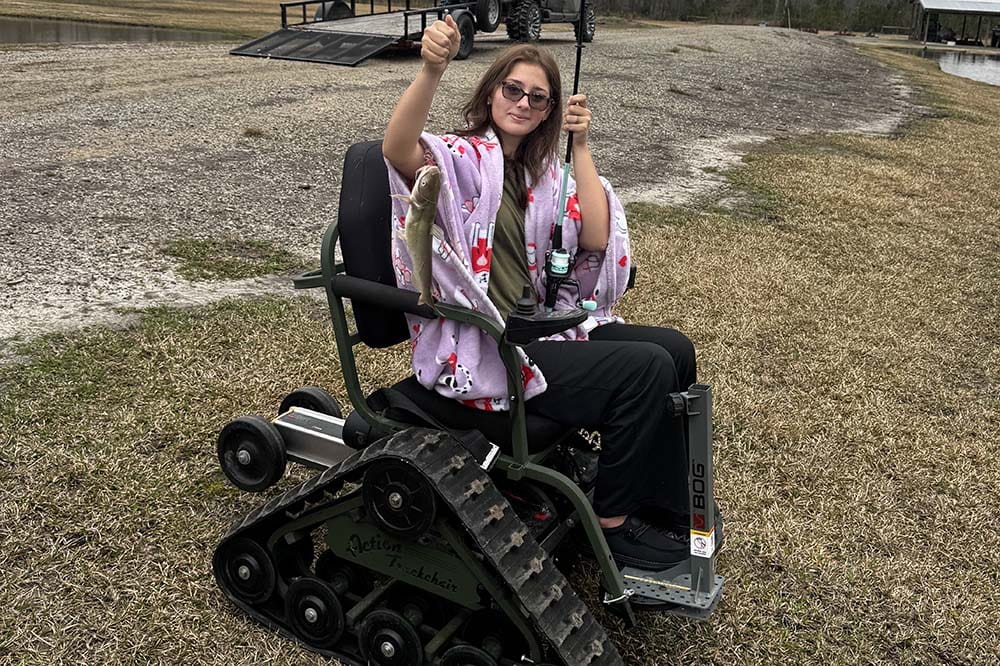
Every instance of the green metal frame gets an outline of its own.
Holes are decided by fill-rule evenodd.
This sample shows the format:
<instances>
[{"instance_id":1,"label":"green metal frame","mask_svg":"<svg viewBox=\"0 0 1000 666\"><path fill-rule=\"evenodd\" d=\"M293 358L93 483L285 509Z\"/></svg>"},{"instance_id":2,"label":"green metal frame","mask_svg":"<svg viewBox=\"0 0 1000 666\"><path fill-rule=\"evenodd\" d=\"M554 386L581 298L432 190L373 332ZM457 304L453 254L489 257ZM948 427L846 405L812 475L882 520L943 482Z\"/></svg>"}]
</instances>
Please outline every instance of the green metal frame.
<instances>
[{"instance_id":1,"label":"green metal frame","mask_svg":"<svg viewBox=\"0 0 1000 666\"><path fill-rule=\"evenodd\" d=\"M627 618L632 618L622 575L615 563L588 498L579 486L563 474L542 464L555 446L534 454L529 453L520 365L512 343L506 340L503 329L495 322L478 312L449 304L439 303L435 306L439 314L447 319L476 326L496 341L507 374L512 434L512 455L500 454L494 466L512 480L529 479L555 489L571 502L593 550L600 569L608 602L621 603ZM408 428L411 424L387 418L371 409L362 390L353 348L361 339L350 332L343 298L333 291L333 276L346 272L343 264L335 261L335 253L339 236L338 223L333 221L324 234L321 252L321 269L294 278L295 289L325 288L329 305L341 367L349 398L355 410L378 432L388 434Z\"/></svg>"},{"instance_id":2,"label":"green metal frame","mask_svg":"<svg viewBox=\"0 0 1000 666\"><path fill-rule=\"evenodd\" d=\"M499 606L525 640L529 657L537 661L542 658L542 651L527 622L482 563L470 551L460 533L450 527L442 520L438 518L434 526L452 549L457 557L469 570L477 583L483 587ZM360 491L333 506L310 512L275 530L269 537L267 543L268 550L273 553L277 543L296 532L310 530L337 517L356 511L364 505ZM361 610L352 609L348 626L354 626L356 618L361 616L370 603L362 603L357 605ZM373 601L389 588L386 586L381 588L376 587L370 600ZM277 576L277 584L283 589L287 586L283 576Z\"/></svg>"}]
</instances>

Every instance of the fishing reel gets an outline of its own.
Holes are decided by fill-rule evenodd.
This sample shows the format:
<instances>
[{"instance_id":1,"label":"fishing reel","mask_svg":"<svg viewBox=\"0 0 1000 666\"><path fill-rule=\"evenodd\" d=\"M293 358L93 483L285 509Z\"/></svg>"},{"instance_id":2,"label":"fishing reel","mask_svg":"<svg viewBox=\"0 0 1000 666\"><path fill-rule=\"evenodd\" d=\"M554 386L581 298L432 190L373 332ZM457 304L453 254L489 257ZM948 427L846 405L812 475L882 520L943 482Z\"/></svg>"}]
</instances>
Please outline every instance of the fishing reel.
<instances>
[{"instance_id":1,"label":"fishing reel","mask_svg":"<svg viewBox=\"0 0 1000 666\"><path fill-rule=\"evenodd\" d=\"M545 273L546 292L544 302L545 311L550 312L554 310L560 288L564 286L576 287L578 297L576 303L577 307L589 312L595 311L597 306L596 301L589 299L581 299L579 291L580 287L577 281L569 277L571 258L568 250L560 247L546 251Z\"/></svg>"}]
</instances>

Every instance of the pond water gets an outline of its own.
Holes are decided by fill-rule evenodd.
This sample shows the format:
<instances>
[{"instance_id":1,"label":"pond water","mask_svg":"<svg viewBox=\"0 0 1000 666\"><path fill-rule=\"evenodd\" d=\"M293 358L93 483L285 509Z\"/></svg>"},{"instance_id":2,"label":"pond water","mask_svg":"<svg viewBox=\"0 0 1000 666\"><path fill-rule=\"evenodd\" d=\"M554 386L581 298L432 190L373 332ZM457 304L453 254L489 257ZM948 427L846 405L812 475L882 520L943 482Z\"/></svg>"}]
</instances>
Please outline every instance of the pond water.
<instances>
[{"instance_id":1,"label":"pond water","mask_svg":"<svg viewBox=\"0 0 1000 666\"><path fill-rule=\"evenodd\" d=\"M995 85L1000 86L1000 56L956 51L926 50L920 49L921 57L937 60L942 71L954 75L972 79Z\"/></svg>"},{"instance_id":2,"label":"pond water","mask_svg":"<svg viewBox=\"0 0 1000 666\"><path fill-rule=\"evenodd\" d=\"M233 37L217 33L199 31L181 30L110 24L27 18L0 17L0 44L55 43L69 43L150 42L183 41L233 41Z\"/></svg>"}]
</instances>

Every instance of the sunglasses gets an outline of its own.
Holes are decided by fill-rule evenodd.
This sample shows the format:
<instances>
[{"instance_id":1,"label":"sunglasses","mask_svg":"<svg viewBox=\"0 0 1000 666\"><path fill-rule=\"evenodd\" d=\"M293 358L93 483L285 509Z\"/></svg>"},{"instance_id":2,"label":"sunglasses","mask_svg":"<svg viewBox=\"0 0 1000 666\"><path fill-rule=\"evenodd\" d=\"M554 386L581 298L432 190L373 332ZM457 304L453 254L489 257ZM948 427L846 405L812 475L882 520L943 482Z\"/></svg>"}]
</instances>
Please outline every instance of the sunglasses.
<instances>
[{"instance_id":1,"label":"sunglasses","mask_svg":"<svg viewBox=\"0 0 1000 666\"><path fill-rule=\"evenodd\" d=\"M520 101L522 97L527 95L529 105L533 110L544 111L555 104L555 100L547 94L536 92L529 93L514 83L507 81L502 81L501 86L502 94L506 99L516 103Z\"/></svg>"}]
</instances>

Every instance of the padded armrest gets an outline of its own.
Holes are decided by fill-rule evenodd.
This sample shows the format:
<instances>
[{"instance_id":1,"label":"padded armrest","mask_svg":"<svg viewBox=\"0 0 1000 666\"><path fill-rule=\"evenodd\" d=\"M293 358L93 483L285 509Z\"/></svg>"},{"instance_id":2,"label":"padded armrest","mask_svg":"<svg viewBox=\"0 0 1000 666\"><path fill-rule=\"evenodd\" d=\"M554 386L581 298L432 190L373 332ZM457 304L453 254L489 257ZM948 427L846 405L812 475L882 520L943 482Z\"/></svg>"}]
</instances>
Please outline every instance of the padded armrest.
<instances>
[{"instance_id":1,"label":"padded armrest","mask_svg":"<svg viewBox=\"0 0 1000 666\"><path fill-rule=\"evenodd\" d=\"M419 293L386 285L382 283L342 274L334 274L331 279L333 293L338 296L366 302L391 309L405 312L430 319L440 316L428 305L419 305L417 301Z\"/></svg>"},{"instance_id":2,"label":"padded armrest","mask_svg":"<svg viewBox=\"0 0 1000 666\"><path fill-rule=\"evenodd\" d=\"M293 277L293 285L295 289L305 289L318 288L323 286L322 269L317 269Z\"/></svg>"},{"instance_id":3,"label":"padded armrest","mask_svg":"<svg viewBox=\"0 0 1000 666\"><path fill-rule=\"evenodd\" d=\"M517 345L525 345L539 338L557 334L583 323L589 316L587 311L577 308L570 310L546 312L539 307L531 316L523 316L514 311L508 316L506 328L506 339Z\"/></svg>"},{"instance_id":4,"label":"padded armrest","mask_svg":"<svg viewBox=\"0 0 1000 666\"><path fill-rule=\"evenodd\" d=\"M332 277L333 292L341 297L365 301L430 319L440 317L472 325L484 331L499 344L508 343L522 345L541 337L557 333L582 323L588 316L587 312L579 309L550 313L538 312L530 317L523 317L513 314L509 317L507 330L482 313L463 307L445 303L437 303L435 307L417 304L418 293L372 281L339 274ZM302 276L303 284L307 281L306 276ZM314 277L307 274L309 281Z\"/></svg>"},{"instance_id":5,"label":"padded armrest","mask_svg":"<svg viewBox=\"0 0 1000 666\"><path fill-rule=\"evenodd\" d=\"M332 287L335 294L341 297L364 301L430 319L434 319L440 317L474 325L482 330L499 342L503 335L503 328L491 319L480 313L464 307L439 302L435 307L417 304L418 292L389 286L381 283L345 275L338 274L332 277Z\"/></svg>"}]
</instances>

